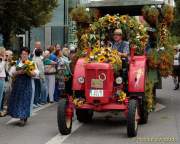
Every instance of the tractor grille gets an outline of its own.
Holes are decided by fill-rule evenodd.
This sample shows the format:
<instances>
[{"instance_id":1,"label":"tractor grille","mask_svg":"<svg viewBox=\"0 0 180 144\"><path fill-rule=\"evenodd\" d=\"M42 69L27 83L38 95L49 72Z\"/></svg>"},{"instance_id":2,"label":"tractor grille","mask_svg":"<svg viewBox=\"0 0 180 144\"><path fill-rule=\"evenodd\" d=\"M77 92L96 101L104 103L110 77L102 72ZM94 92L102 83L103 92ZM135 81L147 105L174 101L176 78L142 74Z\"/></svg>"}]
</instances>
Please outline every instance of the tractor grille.
<instances>
[{"instance_id":1,"label":"tractor grille","mask_svg":"<svg viewBox=\"0 0 180 144\"><path fill-rule=\"evenodd\" d=\"M89 89L93 88L96 89L100 89L97 87L98 88L92 87L92 81L93 79L98 80L102 79L101 80L103 84L102 89L108 89L108 85L107 81L108 77L108 73L107 70L101 70L97 69L99 70L93 69L88 69L86 72L86 88Z\"/></svg>"}]
</instances>

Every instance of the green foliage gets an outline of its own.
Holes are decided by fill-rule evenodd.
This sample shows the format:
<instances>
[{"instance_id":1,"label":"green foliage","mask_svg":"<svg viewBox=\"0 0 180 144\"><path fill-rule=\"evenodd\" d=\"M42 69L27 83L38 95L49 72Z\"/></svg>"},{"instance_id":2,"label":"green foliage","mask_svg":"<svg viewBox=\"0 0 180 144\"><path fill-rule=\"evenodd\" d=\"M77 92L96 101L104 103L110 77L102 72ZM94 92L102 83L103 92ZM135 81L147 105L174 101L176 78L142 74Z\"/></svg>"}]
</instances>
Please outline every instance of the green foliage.
<instances>
[{"instance_id":1,"label":"green foliage","mask_svg":"<svg viewBox=\"0 0 180 144\"><path fill-rule=\"evenodd\" d=\"M25 31L30 29L32 27L37 27L46 24L50 19L52 15L53 9L57 7L58 5L58 0L11 0L3 0L5 1L0 1L0 22L1 20L0 27L0 34L1 32L4 38L4 45L8 47L9 47L10 39L12 34L16 34L21 33Z\"/></svg>"}]
</instances>

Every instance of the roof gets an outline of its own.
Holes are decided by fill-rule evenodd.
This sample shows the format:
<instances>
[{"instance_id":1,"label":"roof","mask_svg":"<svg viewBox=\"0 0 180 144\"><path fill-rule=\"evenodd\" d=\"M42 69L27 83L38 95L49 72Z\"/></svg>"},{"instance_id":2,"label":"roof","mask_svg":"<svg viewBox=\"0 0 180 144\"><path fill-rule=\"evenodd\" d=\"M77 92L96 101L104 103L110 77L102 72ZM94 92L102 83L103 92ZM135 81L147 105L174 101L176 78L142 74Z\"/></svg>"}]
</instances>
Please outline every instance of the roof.
<instances>
[{"instance_id":1,"label":"roof","mask_svg":"<svg viewBox=\"0 0 180 144\"><path fill-rule=\"evenodd\" d=\"M147 5L156 5L163 4L164 2L164 0L108 0L94 1L92 0L92 1L85 3L85 6L90 8L101 7L111 7L126 6L140 6L144 5L142 6Z\"/></svg>"},{"instance_id":2,"label":"roof","mask_svg":"<svg viewBox=\"0 0 180 144\"><path fill-rule=\"evenodd\" d=\"M92 8L98 8L102 13L107 14L118 14L116 13L122 14L126 14L134 16L140 15L142 14L142 10L143 6L148 5L160 5L164 4L164 1L162 0L130 0L102 0L100 1L92 1L88 3L88 2L84 4L85 7Z\"/></svg>"}]
</instances>

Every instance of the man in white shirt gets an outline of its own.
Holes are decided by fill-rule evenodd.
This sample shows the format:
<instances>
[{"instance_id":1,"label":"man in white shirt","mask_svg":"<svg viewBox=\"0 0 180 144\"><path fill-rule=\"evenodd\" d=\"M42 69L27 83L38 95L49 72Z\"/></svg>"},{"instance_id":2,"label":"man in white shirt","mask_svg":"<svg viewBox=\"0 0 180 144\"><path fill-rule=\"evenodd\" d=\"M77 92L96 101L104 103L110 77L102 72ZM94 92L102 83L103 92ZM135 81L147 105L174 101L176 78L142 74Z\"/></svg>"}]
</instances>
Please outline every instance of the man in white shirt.
<instances>
[{"instance_id":1,"label":"man in white shirt","mask_svg":"<svg viewBox=\"0 0 180 144\"><path fill-rule=\"evenodd\" d=\"M36 41L34 46L36 47L34 49L30 56L30 60L31 59L33 58L35 54L35 50L37 49L41 49L41 42L40 41Z\"/></svg>"}]
</instances>

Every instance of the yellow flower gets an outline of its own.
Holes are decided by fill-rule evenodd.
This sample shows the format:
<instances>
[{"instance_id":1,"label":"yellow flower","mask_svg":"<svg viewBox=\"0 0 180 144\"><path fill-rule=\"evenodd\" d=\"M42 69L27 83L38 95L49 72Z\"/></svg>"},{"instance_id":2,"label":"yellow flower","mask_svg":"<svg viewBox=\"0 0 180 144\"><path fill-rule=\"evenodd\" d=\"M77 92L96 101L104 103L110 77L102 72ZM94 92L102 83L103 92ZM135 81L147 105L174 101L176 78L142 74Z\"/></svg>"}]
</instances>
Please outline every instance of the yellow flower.
<instances>
[{"instance_id":1,"label":"yellow flower","mask_svg":"<svg viewBox=\"0 0 180 144\"><path fill-rule=\"evenodd\" d=\"M134 26L134 24L132 20L130 20L128 24L129 29L130 28L133 28Z\"/></svg>"},{"instance_id":2,"label":"yellow flower","mask_svg":"<svg viewBox=\"0 0 180 144\"><path fill-rule=\"evenodd\" d=\"M107 60L109 60L109 63L114 64L116 63L116 59L113 57L111 57Z\"/></svg>"},{"instance_id":3,"label":"yellow flower","mask_svg":"<svg viewBox=\"0 0 180 144\"><path fill-rule=\"evenodd\" d=\"M100 48L98 47L94 47L93 50L94 53L99 51Z\"/></svg>"},{"instance_id":4,"label":"yellow flower","mask_svg":"<svg viewBox=\"0 0 180 144\"><path fill-rule=\"evenodd\" d=\"M87 47L86 46L83 50L83 52L86 52L84 53L88 52L89 48Z\"/></svg>"},{"instance_id":5,"label":"yellow flower","mask_svg":"<svg viewBox=\"0 0 180 144\"><path fill-rule=\"evenodd\" d=\"M29 65L31 62L28 60L26 60L24 64Z\"/></svg>"},{"instance_id":6,"label":"yellow flower","mask_svg":"<svg viewBox=\"0 0 180 144\"><path fill-rule=\"evenodd\" d=\"M105 47L105 50L108 54L108 52L111 53L112 52L112 48L107 47L106 49Z\"/></svg>"},{"instance_id":7,"label":"yellow flower","mask_svg":"<svg viewBox=\"0 0 180 144\"><path fill-rule=\"evenodd\" d=\"M108 16L108 19L110 23L115 23L115 17L113 16Z\"/></svg>"},{"instance_id":8,"label":"yellow flower","mask_svg":"<svg viewBox=\"0 0 180 144\"><path fill-rule=\"evenodd\" d=\"M99 53L102 55L106 55L106 51L103 50Z\"/></svg>"},{"instance_id":9,"label":"yellow flower","mask_svg":"<svg viewBox=\"0 0 180 144\"><path fill-rule=\"evenodd\" d=\"M119 98L120 102L121 102L125 101L126 97L126 93L122 91L121 91L119 95Z\"/></svg>"},{"instance_id":10,"label":"yellow flower","mask_svg":"<svg viewBox=\"0 0 180 144\"><path fill-rule=\"evenodd\" d=\"M112 50L112 55L118 55L118 51L116 50Z\"/></svg>"},{"instance_id":11,"label":"yellow flower","mask_svg":"<svg viewBox=\"0 0 180 144\"><path fill-rule=\"evenodd\" d=\"M100 41L98 41L95 43L95 47L98 47L96 48L100 47Z\"/></svg>"},{"instance_id":12,"label":"yellow flower","mask_svg":"<svg viewBox=\"0 0 180 144\"><path fill-rule=\"evenodd\" d=\"M125 15L124 15L120 17L120 22L124 24L127 23L128 17Z\"/></svg>"},{"instance_id":13,"label":"yellow flower","mask_svg":"<svg viewBox=\"0 0 180 144\"><path fill-rule=\"evenodd\" d=\"M105 62L106 59L105 56L102 55L98 57L98 62L101 63Z\"/></svg>"}]
</instances>

